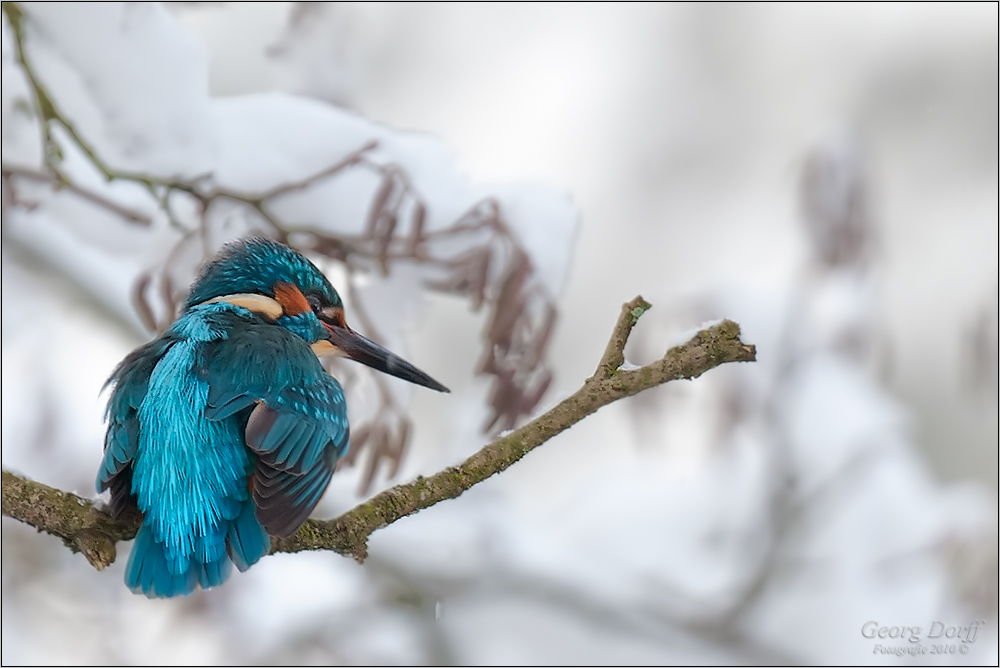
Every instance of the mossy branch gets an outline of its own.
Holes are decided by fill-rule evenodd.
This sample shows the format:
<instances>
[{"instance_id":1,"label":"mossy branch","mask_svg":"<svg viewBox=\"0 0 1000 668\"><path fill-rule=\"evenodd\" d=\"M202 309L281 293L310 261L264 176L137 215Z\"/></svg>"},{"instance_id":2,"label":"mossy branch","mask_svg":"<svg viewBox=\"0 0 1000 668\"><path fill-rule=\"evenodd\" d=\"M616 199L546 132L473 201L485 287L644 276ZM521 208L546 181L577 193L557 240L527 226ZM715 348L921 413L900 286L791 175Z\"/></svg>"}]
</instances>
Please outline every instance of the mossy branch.
<instances>
[{"instance_id":1,"label":"mossy branch","mask_svg":"<svg viewBox=\"0 0 1000 668\"><path fill-rule=\"evenodd\" d=\"M304 550L331 550L363 562L367 554L367 539L373 532L439 502L460 496L464 491L514 464L535 448L610 403L672 380L695 377L723 363L755 361L755 347L741 342L739 325L727 320L699 332L686 343L668 350L663 358L639 368L623 370L624 348L630 333L640 316L652 306L640 297L625 304L596 372L578 391L529 423L483 447L462 463L430 476L392 487L333 520L309 520L293 536L273 540L272 552L296 552ZM95 568L102 569L115 560L115 542L133 538L142 519L134 515L115 521L94 502L3 471L2 513L60 538L74 551L80 551Z\"/></svg>"}]
</instances>

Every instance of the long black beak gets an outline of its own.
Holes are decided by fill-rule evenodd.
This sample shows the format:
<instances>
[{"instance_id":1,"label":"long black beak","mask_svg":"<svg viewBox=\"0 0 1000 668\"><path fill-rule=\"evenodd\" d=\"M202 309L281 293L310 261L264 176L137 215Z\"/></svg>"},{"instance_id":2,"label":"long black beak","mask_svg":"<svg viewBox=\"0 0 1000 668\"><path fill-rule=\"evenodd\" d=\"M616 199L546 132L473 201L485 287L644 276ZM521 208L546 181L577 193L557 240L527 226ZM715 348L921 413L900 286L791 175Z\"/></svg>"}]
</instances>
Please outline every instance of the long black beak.
<instances>
[{"instance_id":1,"label":"long black beak","mask_svg":"<svg viewBox=\"0 0 1000 668\"><path fill-rule=\"evenodd\" d=\"M441 392L451 392L448 388L411 364L347 327L336 324L332 325L324 322L331 342L343 355L377 370L413 383Z\"/></svg>"}]
</instances>

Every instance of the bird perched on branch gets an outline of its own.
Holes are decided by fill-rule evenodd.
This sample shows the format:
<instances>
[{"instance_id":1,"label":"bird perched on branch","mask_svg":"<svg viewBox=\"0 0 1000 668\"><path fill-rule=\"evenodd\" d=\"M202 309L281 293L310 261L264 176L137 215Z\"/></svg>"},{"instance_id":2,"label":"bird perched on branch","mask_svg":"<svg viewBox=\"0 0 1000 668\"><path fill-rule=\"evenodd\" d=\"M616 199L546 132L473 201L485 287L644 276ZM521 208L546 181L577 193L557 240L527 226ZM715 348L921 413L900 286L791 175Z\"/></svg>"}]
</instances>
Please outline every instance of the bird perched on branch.
<instances>
[{"instance_id":1,"label":"bird perched on branch","mask_svg":"<svg viewBox=\"0 0 1000 668\"><path fill-rule=\"evenodd\" d=\"M338 381L325 372L317 356L336 353L419 385L447 393L443 384L346 326L341 298L321 272L298 252L268 239L254 238L230 244L200 271L179 317L163 335L130 353L108 379L113 386L106 413L108 424L103 461L97 479L98 491L111 490L111 510L116 517L133 507L144 515L126 567L125 580L131 591L151 597L171 597L222 584L234 565L244 571L270 551L270 536L287 537L300 527L323 495L339 460L349 449L349 429L344 391Z\"/></svg>"}]
</instances>

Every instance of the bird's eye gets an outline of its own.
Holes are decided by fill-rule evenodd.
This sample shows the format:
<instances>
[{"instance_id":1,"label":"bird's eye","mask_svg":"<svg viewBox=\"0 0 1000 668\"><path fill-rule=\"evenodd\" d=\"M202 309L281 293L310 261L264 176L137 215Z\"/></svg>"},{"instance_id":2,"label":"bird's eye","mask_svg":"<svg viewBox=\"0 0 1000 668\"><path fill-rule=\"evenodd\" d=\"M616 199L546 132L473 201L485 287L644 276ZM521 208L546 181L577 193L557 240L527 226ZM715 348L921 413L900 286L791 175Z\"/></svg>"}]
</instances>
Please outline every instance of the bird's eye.
<instances>
[{"instance_id":1,"label":"bird's eye","mask_svg":"<svg viewBox=\"0 0 1000 668\"><path fill-rule=\"evenodd\" d=\"M321 307L321 303L318 297L311 294L306 297L307 302L309 306L313 312L318 312Z\"/></svg>"}]
</instances>

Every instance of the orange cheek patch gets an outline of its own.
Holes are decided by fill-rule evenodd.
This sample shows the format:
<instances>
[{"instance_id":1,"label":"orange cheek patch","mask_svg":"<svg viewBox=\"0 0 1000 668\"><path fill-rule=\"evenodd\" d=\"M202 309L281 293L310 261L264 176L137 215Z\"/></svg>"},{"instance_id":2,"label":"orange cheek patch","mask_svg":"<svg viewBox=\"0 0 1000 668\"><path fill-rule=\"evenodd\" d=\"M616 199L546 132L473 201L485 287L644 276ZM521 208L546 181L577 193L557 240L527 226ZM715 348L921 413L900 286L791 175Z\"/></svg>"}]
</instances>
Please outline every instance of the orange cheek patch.
<instances>
[{"instance_id":1,"label":"orange cheek patch","mask_svg":"<svg viewBox=\"0 0 1000 668\"><path fill-rule=\"evenodd\" d=\"M275 299L281 306L286 315L297 315L311 310L305 297L297 287L288 283L279 283L274 287Z\"/></svg>"}]
</instances>

